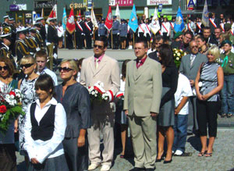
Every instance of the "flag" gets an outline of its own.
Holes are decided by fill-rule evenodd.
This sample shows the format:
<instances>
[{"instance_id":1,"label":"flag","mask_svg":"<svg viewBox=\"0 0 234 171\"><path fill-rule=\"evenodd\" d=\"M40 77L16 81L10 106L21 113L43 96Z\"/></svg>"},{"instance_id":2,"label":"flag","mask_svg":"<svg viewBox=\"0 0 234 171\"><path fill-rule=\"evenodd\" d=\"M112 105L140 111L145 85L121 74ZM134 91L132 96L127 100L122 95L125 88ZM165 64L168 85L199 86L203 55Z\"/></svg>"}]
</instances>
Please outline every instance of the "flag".
<instances>
[{"instance_id":1,"label":"flag","mask_svg":"<svg viewBox=\"0 0 234 171\"><path fill-rule=\"evenodd\" d=\"M120 14L119 5L117 3L115 15L118 21L121 22L120 18Z\"/></svg>"},{"instance_id":2,"label":"flag","mask_svg":"<svg viewBox=\"0 0 234 171\"><path fill-rule=\"evenodd\" d=\"M96 18L93 8L92 6L91 9L91 21L96 29L97 27L98 29L98 24Z\"/></svg>"},{"instance_id":3,"label":"flag","mask_svg":"<svg viewBox=\"0 0 234 171\"><path fill-rule=\"evenodd\" d=\"M42 8L41 13L41 17L44 17L44 8Z\"/></svg>"},{"instance_id":4,"label":"flag","mask_svg":"<svg viewBox=\"0 0 234 171\"><path fill-rule=\"evenodd\" d=\"M205 2L202 15L202 22L205 27L208 27L209 25L209 14L208 9L207 0L205 0Z\"/></svg>"},{"instance_id":5,"label":"flag","mask_svg":"<svg viewBox=\"0 0 234 171\"><path fill-rule=\"evenodd\" d=\"M63 14L62 25L64 30L66 30L67 18L67 16L65 7L64 6Z\"/></svg>"},{"instance_id":6,"label":"flag","mask_svg":"<svg viewBox=\"0 0 234 171\"><path fill-rule=\"evenodd\" d=\"M67 19L66 29L71 35L75 30L75 24L74 15L74 11L72 7L71 9L68 20Z\"/></svg>"},{"instance_id":7,"label":"flag","mask_svg":"<svg viewBox=\"0 0 234 171\"><path fill-rule=\"evenodd\" d=\"M175 32L182 32L185 27L184 23L183 18L180 7L178 7L177 16L176 17L176 21L174 25L174 28Z\"/></svg>"},{"instance_id":8,"label":"flag","mask_svg":"<svg viewBox=\"0 0 234 171\"><path fill-rule=\"evenodd\" d=\"M112 27L113 23L112 14L112 10L110 5L109 8L105 22L105 26L109 31Z\"/></svg>"},{"instance_id":9,"label":"flag","mask_svg":"<svg viewBox=\"0 0 234 171\"><path fill-rule=\"evenodd\" d=\"M132 12L130 16L129 23L128 24L131 29L132 29L135 33L138 27L138 22L136 12L135 4L134 3L132 10Z\"/></svg>"},{"instance_id":10,"label":"flag","mask_svg":"<svg viewBox=\"0 0 234 171\"><path fill-rule=\"evenodd\" d=\"M46 21L48 23L49 23L49 19L54 18L58 19L57 18L57 5L56 3L53 7L53 8L50 13Z\"/></svg>"},{"instance_id":11,"label":"flag","mask_svg":"<svg viewBox=\"0 0 234 171\"><path fill-rule=\"evenodd\" d=\"M33 11L32 13L33 19L32 21L34 25L36 22L37 17L38 17L35 11Z\"/></svg>"},{"instance_id":12,"label":"flag","mask_svg":"<svg viewBox=\"0 0 234 171\"><path fill-rule=\"evenodd\" d=\"M160 26L158 18L158 11L156 6L155 8L154 15L150 24L149 23L149 27L152 33L155 34L160 30Z\"/></svg>"}]
</instances>

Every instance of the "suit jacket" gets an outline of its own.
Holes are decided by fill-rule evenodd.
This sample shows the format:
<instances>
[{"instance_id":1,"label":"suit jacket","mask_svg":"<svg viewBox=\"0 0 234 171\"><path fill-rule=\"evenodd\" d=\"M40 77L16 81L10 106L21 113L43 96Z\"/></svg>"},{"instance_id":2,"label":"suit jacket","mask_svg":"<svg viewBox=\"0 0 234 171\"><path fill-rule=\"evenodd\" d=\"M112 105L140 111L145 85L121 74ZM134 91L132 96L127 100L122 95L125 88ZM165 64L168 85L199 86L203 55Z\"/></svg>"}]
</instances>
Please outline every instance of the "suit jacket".
<instances>
[{"instance_id":1,"label":"suit jacket","mask_svg":"<svg viewBox=\"0 0 234 171\"><path fill-rule=\"evenodd\" d=\"M206 63L207 61L207 57L204 55L200 53L198 53L194 61L192 66L190 66L190 58L191 54L189 54L183 57L182 58L180 66L179 71L183 74L190 80L195 80L195 79L197 75L198 70L200 66L203 62Z\"/></svg>"},{"instance_id":2,"label":"suit jacket","mask_svg":"<svg viewBox=\"0 0 234 171\"><path fill-rule=\"evenodd\" d=\"M85 59L82 63L82 68L81 72L80 83L88 87L88 86L92 86L99 81L101 81L104 85L104 90L106 91L110 90L112 91L114 95L119 91L120 85L120 74L118 62L114 59L106 55L104 55L100 63L98 68L96 70L95 65L94 56ZM109 114L114 112L114 108L113 103L105 102L100 103L102 104L97 104L93 103L92 114Z\"/></svg>"},{"instance_id":3,"label":"suit jacket","mask_svg":"<svg viewBox=\"0 0 234 171\"><path fill-rule=\"evenodd\" d=\"M48 28L47 41L51 43L53 42L56 46L58 40L57 29L53 26L49 25Z\"/></svg>"},{"instance_id":4,"label":"suit jacket","mask_svg":"<svg viewBox=\"0 0 234 171\"><path fill-rule=\"evenodd\" d=\"M128 114L131 116L134 112L136 116L141 117L145 117L150 115L150 112L159 113L162 89L162 76L161 67L160 63L148 57L147 58L144 64L137 69L136 66L136 61L137 60L131 61L127 64L127 70L125 84L124 110L128 110Z\"/></svg>"}]
</instances>

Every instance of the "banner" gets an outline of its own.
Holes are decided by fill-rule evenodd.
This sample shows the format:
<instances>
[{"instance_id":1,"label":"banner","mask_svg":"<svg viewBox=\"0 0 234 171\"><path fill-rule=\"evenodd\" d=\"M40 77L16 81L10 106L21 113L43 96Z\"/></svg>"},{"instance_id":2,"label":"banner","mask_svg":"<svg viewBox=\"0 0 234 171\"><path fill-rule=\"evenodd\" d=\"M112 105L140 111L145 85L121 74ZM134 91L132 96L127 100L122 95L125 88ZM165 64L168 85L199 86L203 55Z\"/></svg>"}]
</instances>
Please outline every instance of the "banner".
<instances>
[{"instance_id":1,"label":"banner","mask_svg":"<svg viewBox=\"0 0 234 171\"><path fill-rule=\"evenodd\" d=\"M172 0L147 0L147 5L150 6L155 6L159 4L168 5L172 5Z\"/></svg>"},{"instance_id":2,"label":"banner","mask_svg":"<svg viewBox=\"0 0 234 171\"><path fill-rule=\"evenodd\" d=\"M120 18L121 20L120 15L119 5L117 3L115 15L118 21L121 22Z\"/></svg>"},{"instance_id":3,"label":"banner","mask_svg":"<svg viewBox=\"0 0 234 171\"><path fill-rule=\"evenodd\" d=\"M114 6L118 4L120 6L133 6L133 0L109 0L109 4L110 6Z\"/></svg>"},{"instance_id":4,"label":"banner","mask_svg":"<svg viewBox=\"0 0 234 171\"><path fill-rule=\"evenodd\" d=\"M155 8L154 15L152 20L150 24L149 25L150 29L153 34L155 34L160 30L160 26L158 18L158 11L156 7Z\"/></svg>"},{"instance_id":5,"label":"banner","mask_svg":"<svg viewBox=\"0 0 234 171\"><path fill-rule=\"evenodd\" d=\"M66 30L67 18L67 16L65 7L64 6L63 14L62 25L64 30Z\"/></svg>"},{"instance_id":6,"label":"banner","mask_svg":"<svg viewBox=\"0 0 234 171\"><path fill-rule=\"evenodd\" d=\"M131 29L132 29L135 33L138 27L138 22L136 12L135 4L134 3L132 10L132 12L130 16L129 23L128 24Z\"/></svg>"},{"instance_id":7,"label":"banner","mask_svg":"<svg viewBox=\"0 0 234 171\"><path fill-rule=\"evenodd\" d=\"M113 22L112 15L112 10L110 5L109 8L105 22L105 26L109 31L112 27Z\"/></svg>"},{"instance_id":8,"label":"banner","mask_svg":"<svg viewBox=\"0 0 234 171\"><path fill-rule=\"evenodd\" d=\"M98 24L96 18L96 17L92 6L91 11L91 22L93 23L94 27L98 28Z\"/></svg>"},{"instance_id":9,"label":"banner","mask_svg":"<svg viewBox=\"0 0 234 171\"><path fill-rule=\"evenodd\" d=\"M74 16L74 12L73 7L70 12L69 17L67 21L66 27L67 31L71 34L75 31L75 25Z\"/></svg>"},{"instance_id":10,"label":"banner","mask_svg":"<svg viewBox=\"0 0 234 171\"><path fill-rule=\"evenodd\" d=\"M205 0L205 2L202 15L202 22L205 27L208 27L209 25L209 14L208 9L207 0Z\"/></svg>"},{"instance_id":11,"label":"banner","mask_svg":"<svg viewBox=\"0 0 234 171\"><path fill-rule=\"evenodd\" d=\"M184 23L183 18L180 7L179 7L177 12L176 21L174 25L174 31L177 32L182 32L185 27Z\"/></svg>"}]
</instances>

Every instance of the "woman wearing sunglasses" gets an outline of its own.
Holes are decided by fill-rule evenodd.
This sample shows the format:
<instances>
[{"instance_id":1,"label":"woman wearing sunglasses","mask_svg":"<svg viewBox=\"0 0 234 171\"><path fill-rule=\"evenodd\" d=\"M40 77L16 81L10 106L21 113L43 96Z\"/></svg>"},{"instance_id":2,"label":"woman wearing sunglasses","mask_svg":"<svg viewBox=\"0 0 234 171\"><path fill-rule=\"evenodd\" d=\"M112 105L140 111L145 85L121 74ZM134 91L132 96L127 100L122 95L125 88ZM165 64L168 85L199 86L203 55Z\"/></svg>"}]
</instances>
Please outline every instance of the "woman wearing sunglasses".
<instances>
[{"instance_id":1,"label":"woman wearing sunglasses","mask_svg":"<svg viewBox=\"0 0 234 171\"><path fill-rule=\"evenodd\" d=\"M30 55L27 56L22 58L20 62L20 66L22 70L22 71L25 75L25 77L20 80L19 81L18 87L21 91L22 95L23 95L22 102L23 111L26 113L29 104L35 102L36 98L35 87L35 83L39 75L35 73L36 69L36 62L34 58ZM27 155L23 147L25 141L24 138L24 130L25 118L24 116L20 116L19 119L19 142L20 154L26 156L28 156ZM26 164L28 164L28 157L25 157Z\"/></svg>"},{"instance_id":2,"label":"woman wearing sunglasses","mask_svg":"<svg viewBox=\"0 0 234 171\"><path fill-rule=\"evenodd\" d=\"M9 170L16 171L16 160L15 149L14 142L15 144L14 135L14 130L17 131L17 125L16 123L14 127L14 122L13 120L7 131L5 135L0 132L0 170ZM0 89L2 89L5 87L11 87L12 89L16 89L17 87L18 82L12 78L12 77L14 73L14 66L10 59L5 57L0 57Z\"/></svg>"},{"instance_id":3,"label":"woman wearing sunglasses","mask_svg":"<svg viewBox=\"0 0 234 171\"><path fill-rule=\"evenodd\" d=\"M65 138L63 142L64 149L66 158L70 171L82 171L88 169L88 150L86 130L90 127L91 123L90 122L90 101L89 94L86 88L79 84L76 80L77 76L78 68L74 60L64 60L59 68L60 76L63 81L63 83L59 85L55 88L56 97L57 101L63 105L67 115L67 127L65 133Z\"/></svg>"},{"instance_id":4,"label":"woman wearing sunglasses","mask_svg":"<svg viewBox=\"0 0 234 171\"><path fill-rule=\"evenodd\" d=\"M28 171L68 171L68 168L64 154L62 142L64 138L66 126L66 114L64 109L62 105L56 101L53 96L54 92L54 84L52 79L49 75L45 74L40 75L35 84L36 93L38 97L36 101L29 106L26 114L25 129L25 142L24 147L28 154L30 161L29 167Z\"/></svg>"}]
</instances>

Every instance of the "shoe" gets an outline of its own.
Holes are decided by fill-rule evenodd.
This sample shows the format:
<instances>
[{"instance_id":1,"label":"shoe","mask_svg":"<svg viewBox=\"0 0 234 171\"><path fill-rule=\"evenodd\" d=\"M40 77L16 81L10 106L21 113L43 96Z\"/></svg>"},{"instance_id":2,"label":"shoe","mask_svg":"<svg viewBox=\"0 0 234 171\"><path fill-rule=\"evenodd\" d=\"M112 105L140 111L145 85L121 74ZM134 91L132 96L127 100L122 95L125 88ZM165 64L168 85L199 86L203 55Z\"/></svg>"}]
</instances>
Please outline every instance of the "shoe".
<instances>
[{"instance_id":1,"label":"shoe","mask_svg":"<svg viewBox=\"0 0 234 171\"><path fill-rule=\"evenodd\" d=\"M145 168L145 171L155 171L156 168Z\"/></svg>"},{"instance_id":2,"label":"shoe","mask_svg":"<svg viewBox=\"0 0 234 171\"><path fill-rule=\"evenodd\" d=\"M228 115L227 113L227 118L229 118L233 116L230 112Z\"/></svg>"},{"instance_id":3,"label":"shoe","mask_svg":"<svg viewBox=\"0 0 234 171\"><path fill-rule=\"evenodd\" d=\"M125 158L125 155L120 155L120 158Z\"/></svg>"},{"instance_id":4,"label":"shoe","mask_svg":"<svg viewBox=\"0 0 234 171\"><path fill-rule=\"evenodd\" d=\"M168 164L172 162L172 159L168 161L164 160L163 164Z\"/></svg>"},{"instance_id":5,"label":"shoe","mask_svg":"<svg viewBox=\"0 0 234 171\"><path fill-rule=\"evenodd\" d=\"M132 169L128 171L142 171L146 169L142 168L135 167Z\"/></svg>"},{"instance_id":6,"label":"shoe","mask_svg":"<svg viewBox=\"0 0 234 171\"><path fill-rule=\"evenodd\" d=\"M212 153L207 153L206 152L205 157L212 157Z\"/></svg>"},{"instance_id":7,"label":"shoe","mask_svg":"<svg viewBox=\"0 0 234 171\"><path fill-rule=\"evenodd\" d=\"M160 162L164 159L161 158L160 159L156 159L156 162Z\"/></svg>"},{"instance_id":8,"label":"shoe","mask_svg":"<svg viewBox=\"0 0 234 171\"><path fill-rule=\"evenodd\" d=\"M100 166L101 165L97 163L93 163L89 165L88 169L89 171L94 170Z\"/></svg>"},{"instance_id":9,"label":"shoe","mask_svg":"<svg viewBox=\"0 0 234 171\"><path fill-rule=\"evenodd\" d=\"M100 170L101 171L109 171L111 167L111 166L105 164L103 165L102 166Z\"/></svg>"},{"instance_id":10,"label":"shoe","mask_svg":"<svg viewBox=\"0 0 234 171\"><path fill-rule=\"evenodd\" d=\"M177 151L173 154L176 156L179 156L183 154L183 151L179 150L175 150Z\"/></svg>"}]
</instances>

